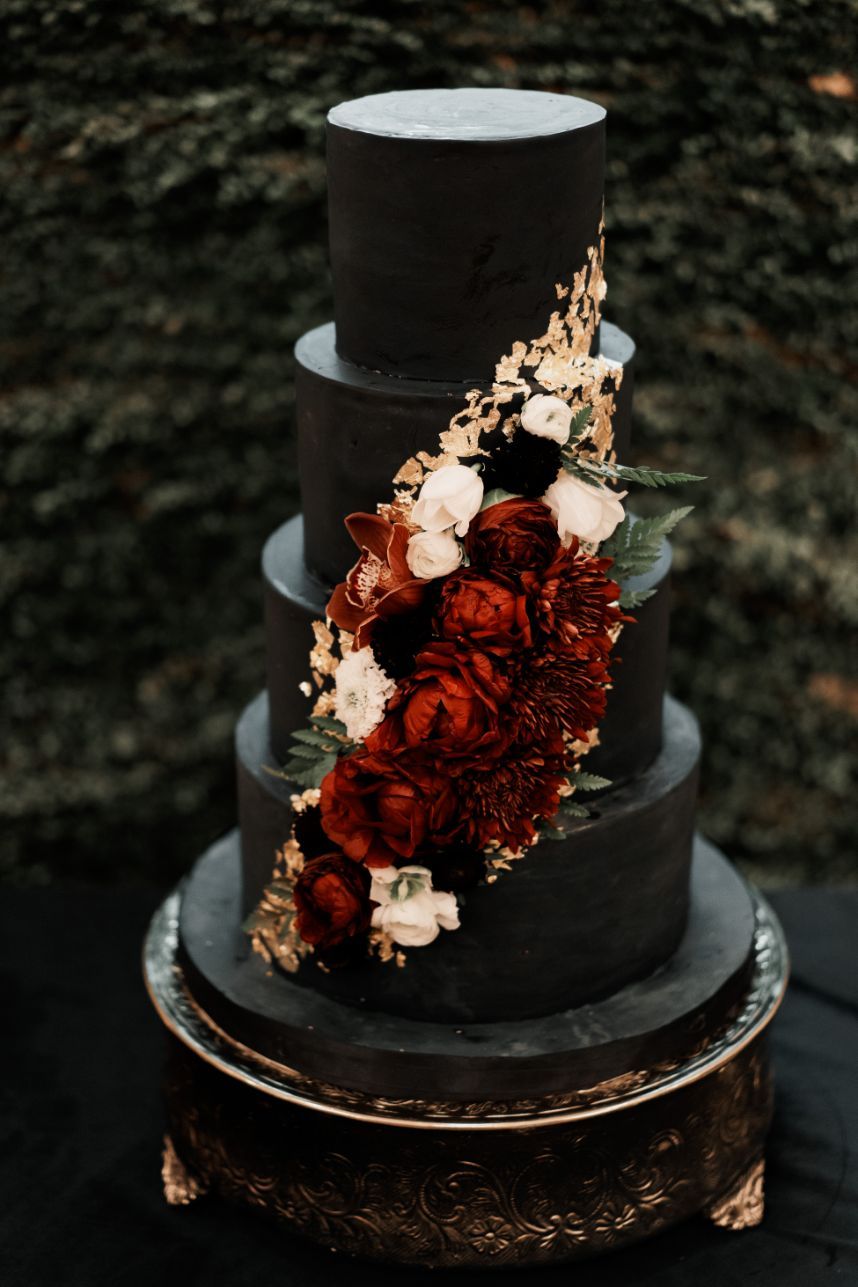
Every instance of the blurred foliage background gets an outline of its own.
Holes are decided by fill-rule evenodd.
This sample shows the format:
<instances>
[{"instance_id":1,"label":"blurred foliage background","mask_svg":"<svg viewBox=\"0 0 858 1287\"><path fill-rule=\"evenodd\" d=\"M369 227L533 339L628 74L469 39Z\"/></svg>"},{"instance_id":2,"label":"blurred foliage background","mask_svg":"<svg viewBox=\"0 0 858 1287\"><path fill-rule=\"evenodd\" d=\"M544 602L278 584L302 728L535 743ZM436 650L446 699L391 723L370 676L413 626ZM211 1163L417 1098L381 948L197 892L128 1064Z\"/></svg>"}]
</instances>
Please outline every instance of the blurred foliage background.
<instances>
[{"instance_id":1,"label":"blurred foliage background","mask_svg":"<svg viewBox=\"0 0 858 1287\"><path fill-rule=\"evenodd\" d=\"M396 87L502 84L581 94L609 108L608 314L638 341L637 458L710 475L679 538L671 686L701 717L706 740L701 809L703 827L764 881L853 879L857 793L849 784L849 752L858 720L858 682L848 668L858 613L855 493L856 348L855 5L837 0L607 0L524 6L507 1L353 3L343 0L152 0L130 7L103 0L5 0L0 9L5 68L0 95L2 210L2 498L3 867L5 879L45 881L62 874L110 881L131 875L166 883L233 820L231 730L242 706L264 682L259 555L264 537L296 507L291 347L300 333L331 314L325 223L324 114L338 100Z\"/></svg>"}]
</instances>

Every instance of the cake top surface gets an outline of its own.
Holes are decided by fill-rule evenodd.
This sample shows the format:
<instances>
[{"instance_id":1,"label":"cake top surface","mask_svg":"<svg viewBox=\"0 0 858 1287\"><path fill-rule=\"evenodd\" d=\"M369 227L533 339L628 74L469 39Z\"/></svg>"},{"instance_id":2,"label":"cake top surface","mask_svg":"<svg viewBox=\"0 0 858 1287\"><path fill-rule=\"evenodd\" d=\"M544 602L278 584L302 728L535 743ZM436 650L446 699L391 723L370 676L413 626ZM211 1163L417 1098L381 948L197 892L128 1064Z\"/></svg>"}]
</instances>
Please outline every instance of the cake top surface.
<instances>
[{"instance_id":1,"label":"cake top surface","mask_svg":"<svg viewBox=\"0 0 858 1287\"><path fill-rule=\"evenodd\" d=\"M337 104L328 114L329 123L341 128L390 138L484 142L542 137L564 133L596 124L606 116L605 109L589 100L547 92L498 88L460 88L401 91L367 96Z\"/></svg>"}]
</instances>

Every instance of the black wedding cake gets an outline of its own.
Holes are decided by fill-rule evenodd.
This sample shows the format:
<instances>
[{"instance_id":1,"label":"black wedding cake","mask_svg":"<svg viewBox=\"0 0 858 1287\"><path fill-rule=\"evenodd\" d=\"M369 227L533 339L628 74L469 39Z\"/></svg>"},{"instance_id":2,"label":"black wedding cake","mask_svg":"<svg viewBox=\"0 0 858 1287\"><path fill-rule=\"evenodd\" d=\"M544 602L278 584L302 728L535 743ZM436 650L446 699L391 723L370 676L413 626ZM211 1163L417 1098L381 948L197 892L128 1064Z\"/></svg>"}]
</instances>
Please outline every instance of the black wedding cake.
<instances>
[{"instance_id":1,"label":"black wedding cake","mask_svg":"<svg viewBox=\"0 0 858 1287\"><path fill-rule=\"evenodd\" d=\"M579 98L531 91L460 89L381 94L337 105L328 115L329 229L336 317L297 343L297 436L303 512L272 533L262 553L268 686L240 716L235 734L240 826L205 853L153 923L145 951L149 990L171 1034L164 1175L167 1198L181 1203L208 1189L264 1209L295 1230L351 1254L422 1265L501 1265L561 1260L636 1239L701 1210L733 1228L761 1217L762 1146L772 1107L764 1031L785 986L785 950L770 908L693 826L701 741L693 714L665 693L672 531L687 509L635 517L634 492L703 480L630 464L635 343L603 318L605 110Z\"/></svg>"}]
</instances>

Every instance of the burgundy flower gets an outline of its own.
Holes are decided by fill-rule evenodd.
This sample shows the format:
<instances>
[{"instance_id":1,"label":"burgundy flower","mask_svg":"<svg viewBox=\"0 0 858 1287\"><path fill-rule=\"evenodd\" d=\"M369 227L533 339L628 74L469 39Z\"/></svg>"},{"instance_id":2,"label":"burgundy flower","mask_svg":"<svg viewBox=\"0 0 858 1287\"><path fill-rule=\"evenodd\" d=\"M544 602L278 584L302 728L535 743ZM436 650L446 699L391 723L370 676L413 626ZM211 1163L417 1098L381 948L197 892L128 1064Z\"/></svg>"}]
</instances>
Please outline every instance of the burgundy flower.
<instances>
[{"instance_id":1,"label":"burgundy flower","mask_svg":"<svg viewBox=\"0 0 858 1287\"><path fill-rule=\"evenodd\" d=\"M361 647L369 642L372 624L376 619L409 612L421 602L427 582L414 577L406 561L406 552L411 532L408 527L400 523L393 524L379 515L356 513L345 519L347 529L361 551L360 557L344 581L334 589L327 607L327 614L341 629L355 633L357 646Z\"/></svg>"},{"instance_id":2,"label":"burgundy flower","mask_svg":"<svg viewBox=\"0 0 858 1287\"><path fill-rule=\"evenodd\" d=\"M567 778L567 759L562 735L557 733L539 743L514 743L505 758L485 769L469 772L458 779L456 785L467 820L465 831L467 840L482 848L494 843L516 849L532 844L536 835L536 820L554 817L560 802L559 790Z\"/></svg>"},{"instance_id":3,"label":"burgundy flower","mask_svg":"<svg viewBox=\"0 0 858 1287\"><path fill-rule=\"evenodd\" d=\"M595 654L606 657L611 650L616 627L625 619L619 606L620 586L606 575L613 563L610 559L593 557L579 552L577 539L566 549L560 549L551 564L541 571L524 573L521 578L531 600L531 608L540 631L552 651L586 657Z\"/></svg>"},{"instance_id":4,"label":"burgundy flower","mask_svg":"<svg viewBox=\"0 0 858 1287\"><path fill-rule=\"evenodd\" d=\"M459 828L457 802L447 778L428 764L407 755L375 755L364 749L341 759L322 781L320 805L324 831L352 859L370 867L396 865L411 859L423 847L447 844Z\"/></svg>"},{"instance_id":5,"label":"burgundy flower","mask_svg":"<svg viewBox=\"0 0 858 1287\"><path fill-rule=\"evenodd\" d=\"M479 649L503 656L531 645L531 630L526 597L512 580L501 575L486 575L475 569L464 569L448 576L443 583L436 615L436 631L442 638L452 641L463 641Z\"/></svg>"},{"instance_id":6,"label":"burgundy flower","mask_svg":"<svg viewBox=\"0 0 858 1287\"><path fill-rule=\"evenodd\" d=\"M555 519L548 507L539 500L514 497L484 509L471 520L465 542L467 552L473 566L508 573L515 570L539 570L549 565L562 548Z\"/></svg>"},{"instance_id":7,"label":"burgundy flower","mask_svg":"<svg viewBox=\"0 0 858 1287\"><path fill-rule=\"evenodd\" d=\"M423 756L432 759L447 775L454 775L470 764L496 758L502 754L511 737L503 716L503 708L510 695L510 684L498 659L476 649L461 647L449 641L432 642L417 655L413 674L402 682L388 704L388 714L366 741L367 749L375 753L398 755L419 750Z\"/></svg>"},{"instance_id":8,"label":"burgundy flower","mask_svg":"<svg viewBox=\"0 0 858 1287\"><path fill-rule=\"evenodd\" d=\"M328 853L306 863L295 884L294 899L297 912L295 926L301 938L315 947L322 956L342 946L347 940L367 934L374 904L369 899L370 877L366 868L339 853Z\"/></svg>"}]
</instances>

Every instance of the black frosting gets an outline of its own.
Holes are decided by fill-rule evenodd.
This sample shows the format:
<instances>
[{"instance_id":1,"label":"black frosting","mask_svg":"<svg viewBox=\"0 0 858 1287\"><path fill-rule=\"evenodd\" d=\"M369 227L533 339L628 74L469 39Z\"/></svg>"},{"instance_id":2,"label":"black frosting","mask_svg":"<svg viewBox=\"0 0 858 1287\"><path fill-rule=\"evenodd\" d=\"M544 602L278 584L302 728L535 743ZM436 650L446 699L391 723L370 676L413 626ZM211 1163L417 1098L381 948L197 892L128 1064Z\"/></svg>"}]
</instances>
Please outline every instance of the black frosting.
<instances>
[{"instance_id":1,"label":"black frosting","mask_svg":"<svg viewBox=\"0 0 858 1287\"><path fill-rule=\"evenodd\" d=\"M529 1099L588 1086L610 1077L688 1055L703 1033L716 1031L742 995L750 973L754 927L753 904L743 880L718 852L697 837L694 843L689 919L675 953L657 971L614 992L610 997L524 1021L505 1016L491 1024L429 1022L338 1002L274 970L252 950L238 927L239 885L236 838L234 832L209 850L196 865L184 892L180 921L180 949L192 992L217 1023L242 1042L306 1075L379 1095L480 1100L510 1097ZM554 919L561 920L569 906L553 899ZM406 974L419 951L414 949L402 974ZM636 874L631 881L637 888L646 885ZM421 949L428 956L438 947ZM493 962L502 966L502 952Z\"/></svg>"},{"instance_id":2,"label":"black frosting","mask_svg":"<svg viewBox=\"0 0 858 1287\"><path fill-rule=\"evenodd\" d=\"M673 951L684 929L699 750L697 723L686 709L668 698L665 708L664 747L645 773L593 801L591 818L573 823L566 841L541 841L513 870L469 893L458 931L443 933L430 948L409 950L406 969L392 969L374 960L325 974L312 962L302 967L300 982L350 1003L427 1020L475 1020L529 1017L600 996L654 969ZM260 887L270 875L275 850L288 837L290 824L289 785L266 772L265 703L259 699L243 714L237 738L245 911L254 905Z\"/></svg>"},{"instance_id":3,"label":"black frosting","mask_svg":"<svg viewBox=\"0 0 858 1287\"><path fill-rule=\"evenodd\" d=\"M354 511L375 512L377 502L392 498L392 479L403 464L419 450L436 452L440 432L446 428L452 416L464 407L467 391L475 386L489 392L495 369L491 365L484 383L440 383L381 375L363 370L339 358L334 348L334 327L328 323L305 334L296 345L296 396L299 466L305 525L306 561L312 572L331 585L341 579L355 560L357 552L343 525L343 518ZM601 354L623 365L623 378L616 396L613 423L615 449L620 460L627 459L630 440L635 346L628 335L607 323L601 327ZM544 330L547 315L534 333Z\"/></svg>"},{"instance_id":4,"label":"black frosting","mask_svg":"<svg viewBox=\"0 0 858 1287\"><path fill-rule=\"evenodd\" d=\"M327 139L330 249L338 351L346 358L369 369L439 380L486 380L513 341L540 335L556 302L555 283L569 283L598 239L603 196L605 112L599 105L566 95L505 89L440 89L381 94L340 104L329 113Z\"/></svg>"}]
</instances>

